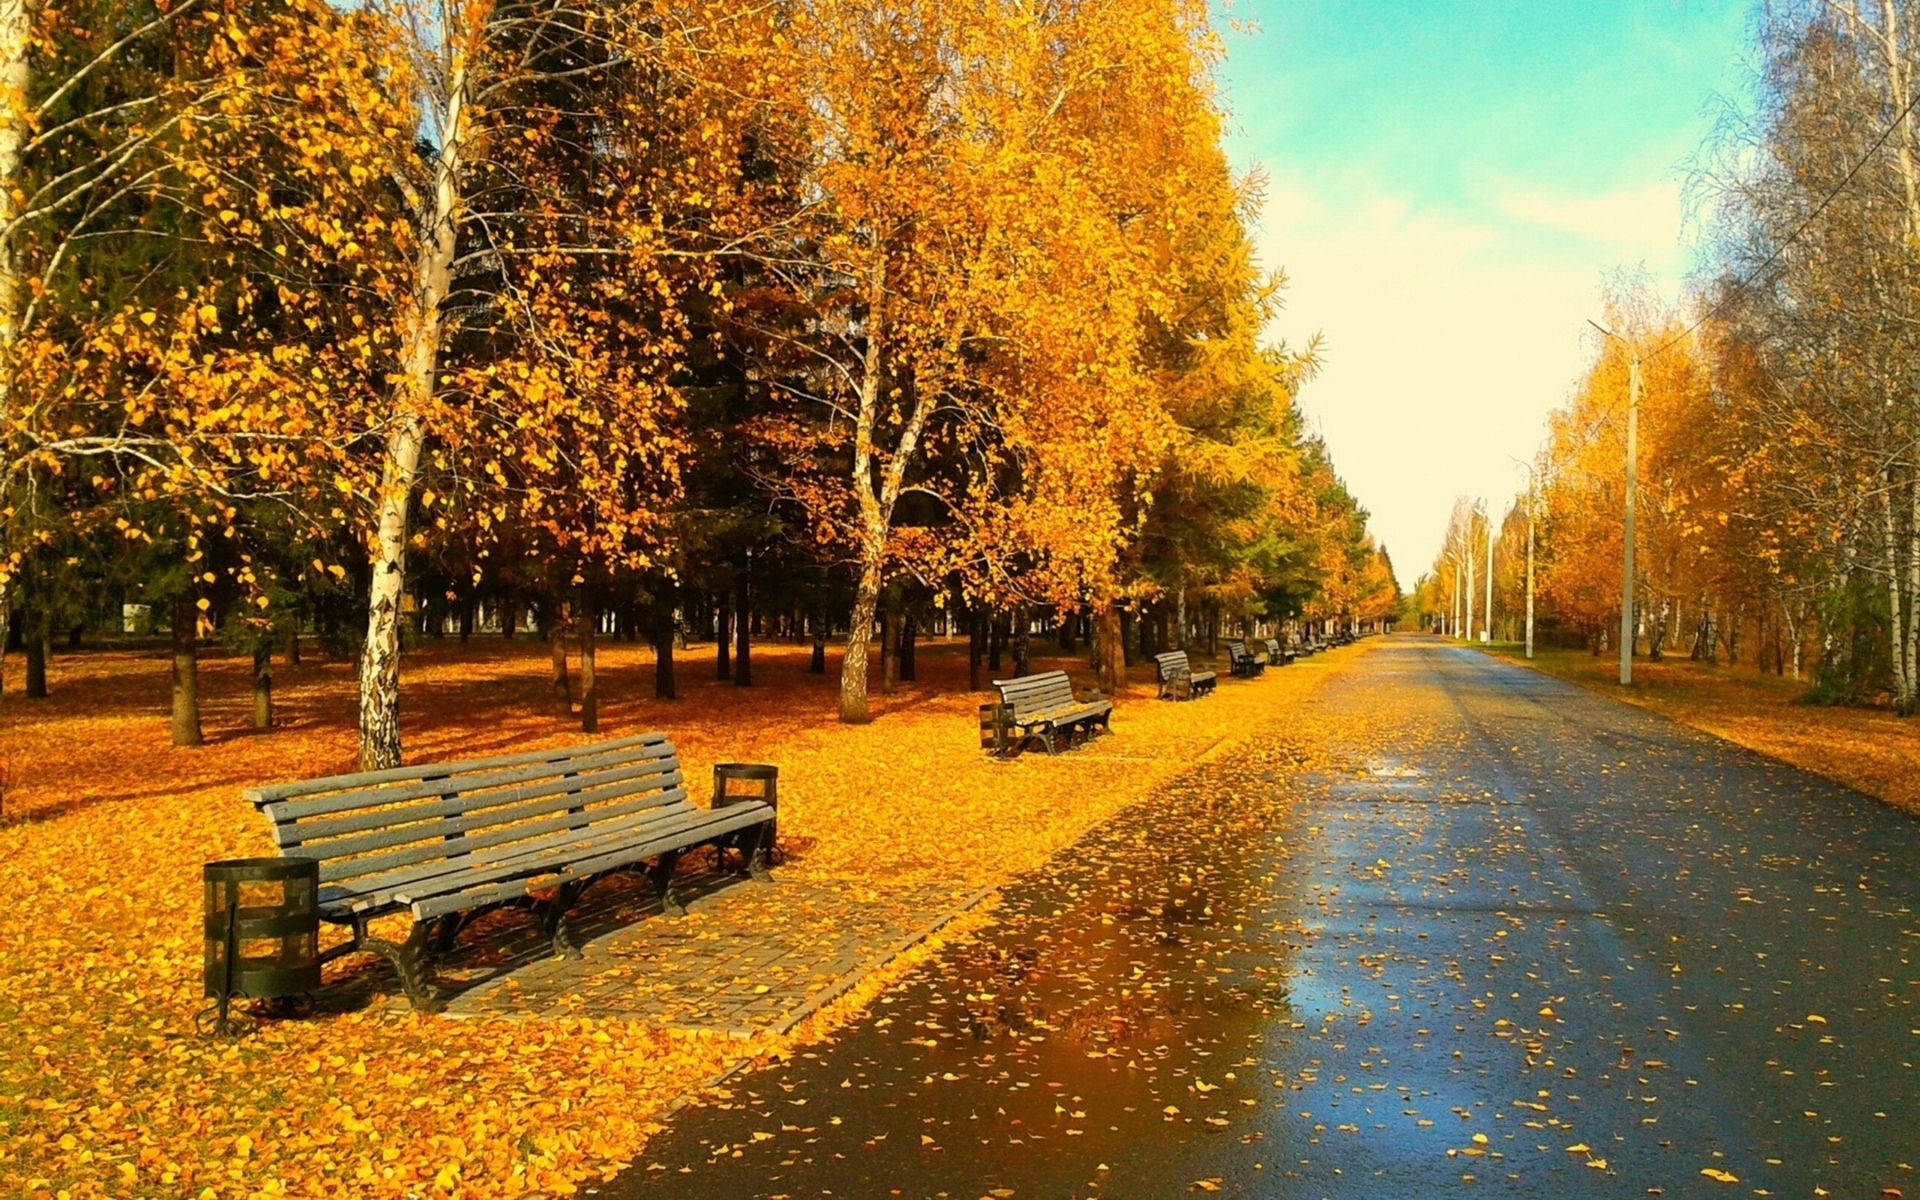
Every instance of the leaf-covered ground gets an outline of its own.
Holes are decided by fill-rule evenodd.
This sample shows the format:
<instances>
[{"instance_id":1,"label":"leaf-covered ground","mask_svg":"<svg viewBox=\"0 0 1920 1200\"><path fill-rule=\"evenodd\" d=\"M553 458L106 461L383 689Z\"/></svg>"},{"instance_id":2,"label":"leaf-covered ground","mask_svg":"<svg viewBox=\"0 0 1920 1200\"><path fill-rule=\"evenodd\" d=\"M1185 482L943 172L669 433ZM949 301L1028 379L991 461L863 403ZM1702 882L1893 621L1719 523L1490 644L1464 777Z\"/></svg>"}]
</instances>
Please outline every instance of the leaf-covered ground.
<instances>
[{"instance_id":1,"label":"leaf-covered ground","mask_svg":"<svg viewBox=\"0 0 1920 1200\"><path fill-rule=\"evenodd\" d=\"M267 851L264 823L238 795L250 783L348 769L353 751L350 666L310 661L278 672L279 730L247 734L246 664L231 658L203 664L205 748L173 749L166 740L167 665L160 655L97 651L57 657L48 701L6 698L0 726L0 863L0 1185L6 1194L95 1196L468 1195L564 1194L634 1157L667 1104L724 1068L742 1047L615 1020L455 1021L367 1008L333 1016L262 1024L234 1042L199 1037L199 866L204 860ZM602 736L658 727L673 734L695 782L719 759L760 759L781 765L782 829L792 874L873 889L934 880L971 890L1031 866L1310 689L1355 650L1311 660L1251 682L1225 680L1215 696L1192 704L1157 703L1144 670L1119 700L1111 737L1068 756L990 763L977 749L976 695L967 693L960 647L923 647L919 681L876 699L874 723L853 729L832 721L835 673L806 675L804 647L757 647L754 689L715 682L706 653L681 660L681 700L652 701L650 656L618 644L601 650ZM411 760L466 756L579 740L583 735L552 711L541 645L491 641L427 646L407 659L405 710ZM800 1032L811 1037L877 992L874 984ZM793 1045L760 1044L748 1051L781 1054Z\"/></svg>"},{"instance_id":2,"label":"leaf-covered ground","mask_svg":"<svg viewBox=\"0 0 1920 1200\"><path fill-rule=\"evenodd\" d=\"M1636 658L1632 686L1619 688L1617 657L1564 649L1537 649L1532 667L1650 709L1681 722L1872 795L1909 812L1920 812L1920 723L1900 718L1887 709L1804 704L1805 683L1756 671L1749 666L1706 665L1681 657L1655 662ZM1497 645L1494 651L1517 662L1523 661L1515 645Z\"/></svg>"}]
</instances>

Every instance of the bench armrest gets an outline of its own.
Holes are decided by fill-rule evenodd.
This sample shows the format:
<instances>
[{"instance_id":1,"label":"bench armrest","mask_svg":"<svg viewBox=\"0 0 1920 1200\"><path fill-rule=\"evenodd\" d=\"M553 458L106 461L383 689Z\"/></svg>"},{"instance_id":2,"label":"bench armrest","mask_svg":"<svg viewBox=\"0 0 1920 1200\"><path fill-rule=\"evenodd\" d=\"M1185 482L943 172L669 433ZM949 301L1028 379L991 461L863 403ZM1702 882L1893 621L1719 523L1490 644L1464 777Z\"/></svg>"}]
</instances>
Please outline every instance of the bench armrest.
<instances>
[{"instance_id":1,"label":"bench armrest","mask_svg":"<svg viewBox=\"0 0 1920 1200\"><path fill-rule=\"evenodd\" d=\"M714 789L711 807L717 809L748 802L764 803L777 811L778 803L777 779L778 769L775 764L736 762L715 764ZM761 795L729 794L725 785L731 779L760 782Z\"/></svg>"}]
</instances>

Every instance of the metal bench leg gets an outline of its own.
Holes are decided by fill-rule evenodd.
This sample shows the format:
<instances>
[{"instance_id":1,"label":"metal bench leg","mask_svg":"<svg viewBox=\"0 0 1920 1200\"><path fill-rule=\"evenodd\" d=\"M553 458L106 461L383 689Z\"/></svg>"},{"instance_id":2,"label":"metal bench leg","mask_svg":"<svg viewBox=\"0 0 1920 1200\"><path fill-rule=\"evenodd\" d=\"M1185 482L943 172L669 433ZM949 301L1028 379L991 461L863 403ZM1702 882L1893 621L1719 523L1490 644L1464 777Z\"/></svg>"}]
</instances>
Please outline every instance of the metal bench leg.
<instances>
[{"instance_id":1,"label":"metal bench leg","mask_svg":"<svg viewBox=\"0 0 1920 1200\"><path fill-rule=\"evenodd\" d=\"M466 922L466 913L455 913L439 919L433 923L434 928L428 940L427 951L433 955L444 955L453 948L458 934Z\"/></svg>"},{"instance_id":2,"label":"metal bench leg","mask_svg":"<svg viewBox=\"0 0 1920 1200\"><path fill-rule=\"evenodd\" d=\"M584 958L584 952L574 937L570 922L570 910L577 900L581 887L577 882L567 882L556 887L552 898L542 904L539 914L542 933L549 939L555 957L577 959Z\"/></svg>"},{"instance_id":3,"label":"metal bench leg","mask_svg":"<svg viewBox=\"0 0 1920 1200\"><path fill-rule=\"evenodd\" d=\"M768 864L775 838L777 823L769 820L751 828L749 844L746 848L746 871L754 880L764 883L772 882Z\"/></svg>"},{"instance_id":4,"label":"metal bench leg","mask_svg":"<svg viewBox=\"0 0 1920 1200\"><path fill-rule=\"evenodd\" d=\"M361 940L360 947L383 957L392 966L413 1009L420 1012L437 1013L445 1008L447 1000L445 993L434 983L426 952L440 921L414 922L405 942L396 943L386 939L368 937Z\"/></svg>"},{"instance_id":5,"label":"metal bench leg","mask_svg":"<svg viewBox=\"0 0 1920 1200\"><path fill-rule=\"evenodd\" d=\"M685 916L687 910L674 894L672 888L672 876L680 851L671 851L661 855L656 864L647 874L660 900L664 912L676 916Z\"/></svg>"}]
</instances>

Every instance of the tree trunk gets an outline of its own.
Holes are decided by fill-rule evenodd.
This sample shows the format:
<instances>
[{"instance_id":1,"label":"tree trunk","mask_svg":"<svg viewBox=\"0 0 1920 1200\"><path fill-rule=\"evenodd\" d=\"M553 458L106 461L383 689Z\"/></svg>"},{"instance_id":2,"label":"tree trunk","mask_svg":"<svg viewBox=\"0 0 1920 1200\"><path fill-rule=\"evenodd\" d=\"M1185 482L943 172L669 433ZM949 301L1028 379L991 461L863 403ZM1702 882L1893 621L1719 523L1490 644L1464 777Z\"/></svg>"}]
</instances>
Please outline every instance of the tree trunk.
<instances>
[{"instance_id":1,"label":"tree trunk","mask_svg":"<svg viewBox=\"0 0 1920 1200\"><path fill-rule=\"evenodd\" d=\"M880 587L881 563L879 547L870 547L857 586L842 666L838 717L843 723L860 724L869 721L868 704L869 649Z\"/></svg>"},{"instance_id":2,"label":"tree trunk","mask_svg":"<svg viewBox=\"0 0 1920 1200\"><path fill-rule=\"evenodd\" d=\"M200 746L203 742L197 696L197 629L198 611L195 599L190 593L184 592L174 599L171 624L172 674L171 739L175 747Z\"/></svg>"},{"instance_id":3,"label":"tree trunk","mask_svg":"<svg viewBox=\"0 0 1920 1200\"><path fill-rule=\"evenodd\" d=\"M1187 603L1186 588L1182 586L1176 590L1175 631L1173 649L1186 650L1188 641L1187 618Z\"/></svg>"},{"instance_id":4,"label":"tree trunk","mask_svg":"<svg viewBox=\"0 0 1920 1200\"><path fill-rule=\"evenodd\" d=\"M736 577L734 611L735 647L733 669L733 682L736 687L750 687L752 683L750 650L752 602L748 569L743 567Z\"/></svg>"},{"instance_id":5,"label":"tree trunk","mask_svg":"<svg viewBox=\"0 0 1920 1200\"><path fill-rule=\"evenodd\" d=\"M1790 640L1790 655L1791 677L1797 680L1801 678L1802 668L1802 635L1799 623L1783 606L1783 618Z\"/></svg>"},{"instance_id":6,"label":"tree trunk","mask_svg":"<svg viewBox=\"0 0 1920 1200\"><path fill-rule=\"evenodd\" d=\"M1899 561L1899 543L1893 510L1893 481L1889 470L1888 488L1883 500L1883 525L1889 610L1889 662L1892 684L1894 712L1908 716L1912 710L1914 693L1911 678L1906 669L1905 631L1906 624L1902 595L1902 574Z\"/></svg>"},{"instance_id":7,"label":"tree trunk","mask_svg":"<svg viewBox=\"0 0 1920 1200\"><path fill-rule=\"evenodd\" d=\"M289 620L284 632L283 657L286 664L291 666L300 664L300 636L297 620Z\"/></svg>"},{"instance_id":8,"label":"tree trunk","mask_svg":"<svg viewBox=\"0 0 1920 1200\"><path fill-rule=\"evenodd\" d=\"M914 613L910 609L902 614L899 644L899 678L904 681L917 682L916 651L918 625Z\"/></svg>"},{"instance_id":9,"label":"tree trunk","mask_svg":"<svg viewBox=\"0 0 1920 1200\"><path fill-rule=\"evenodd\" d=\"M674 673L674 647L676 628L671 601L663 601L657 606L652 625L652 643L655 656L655 699L677 699Z\"/></svg>"},{"instance_id":10,"label":"tree trunk","mask_svg":"<svg viewBox=\"0 0 1920 1200\"><path fill-rule=\"evenodd\" d=\"M500 604L500 621L503 640L510 641L514 639L519 613L519 605L517 599L510 593Z\"/></svg>"},{"instance_id":11,"label":"tree trunk","mask_svg":"<svg viewBox=\"0 0 1920 1200\"><path fill-rule=\"evenodd\" d=\"M1097 679L1101 691L1111 698L1117 697L1125 681L1125 656L1123 644L1124 639L1120 612L1113 604L1105 603L1096 607L1096 625L1094 637L1098 661Z\"/></svg>"},{"instance_id":12,"label":"tree trunk","mask_svg":"<svg viewBox=\"0 0 1920 1200\"><path fill-rule=\"evenodd\" d=\"M728 598L722 593L715 598L716 678L722 681L731 680L732 670L730 658L731 627Z\"/></svg>"},{"instance_id":13,"label":"tree trunk","mask_svg":"<svg viewBox=\"0 0 1920 1200\"><path fill-rule=\"evenodd\" d=\"M889 694L895 690L899 677L899 660L900 613L897 604L889 603L881 611L881 692Z\"/></svg>"},{"instance_id":14,"label":"tree trunk","mask_svg":"<svg viewBox=\"0 0 1920 1200\"><path fill-rule=\"evenodd\" d=\"M0 122L0 229L12 236L0 237L0 361L9 365L0 374L0 429L12 429L17 398L14 394L12 370L18 369L14 351L22 333L24 291L21 264L20 198L34 190L21 176L23 151L35 125L26 115L32 104L33 21L28 0L0 0L0 96L8 97L9 112ZM4 641L0 641L0 653L4 653Z\"/></svg>"},{"instance_id":15,"label":"tree trunk","mask_svg":"<svg viewBox=\"0 0 1920 1200\"><path fill-rule=\"evenodd\" d=\"M46 620L43 605L36 604L24 611L21 632L25 660L24 683L24 696L31 699L43 699L49 695L47 673L48 660L46 640L41 628Z\"/></svg>"},{"instance_id":16,"label":"tree trunk","mask_svg":"<svg viewBox=\"0 0 1920 1200\"><path fill-rule=\"evenodd\" d=\"M433 394L445 317L441 309L448 292L456 246L456 228L466 117L467 62L456 56L446 83L445 107L439 124L445 135L436 166L432 199L421 229L401 356L401 368L393 385L392 415L385 443L371 569L367 636L361 659L359 709L359 767L365 771L400 766L402 751L399 717L399 673L401 598L405 591L409 512L426 432L423 415Z\"/></svg>"},{"instance_id":17,"label":"tree trunk","mask_svg":"<svg viewBox=\"0 0 1920 1200\"><path fill-rule=\"evenodd\" d=\"M580 662L580 715L582 732L593 733L598 731L597 708L596 649L598 618L595 595L590 587L582 587L579 620Z\"/></svg>"},{"instance_id":18,"label":"tree trunk","mask_svg":"<svg viewBox=\"0 0 1920 1200\"><path fill-rule=\"evenodd\" d=\"M1011 617L1013 663L1015 676L1024 676L1031 673L1030 664L1030 636L1031 620L1029 611L1026 605L1022 604L1016 606Z\"/></svg>"},{"instance_id":19,"label":"tree trunk","mask_svg":"<svg viewBox=\"0 0 1920 1200\"><path fill-rule=\"evenodd\" d=\"M984 691L983 664L989 619L985 610L976 608L970 615L968 623L968 634L969 690L975 692Z\"/></svg>"},{"instance_id":20,"label":"tree trunk","mask_svg":"<svg viewBox=\"0 0 1920 1200\"><path fill-rule=\"evenodd\" d=\"M271 729L273 724L271 653L269 645L264 639L257 643L253 652L252 679L252 715L251 728L256 731L266 731Z\"/></svg>"},{"instance_id":21,"label":"tree trunk","mask_svg":"<svg viewBox=\"0 0 1920 1200\"><path fill-rule=\"evenodd\" d=\"M826 674L826 646L828 633L826 620L817 617L813 622L811 651L808 673L822 675Z\"/></svg>"},{"instance_id":22,"label":"tree trunk","mask_svg":"<svg viewBox=\"0 0 1920 1200\"><path fill-rule=\"evenodd\" d=\"M545 633L550 645L551 687L557 712L564 719L572 716L572 693L568 670L566 642L566 621L564 611L559 601L551 601L546 616L547 627Z\"/></svg>"},{"instance_id":23,"label":"tree trunk","mask_svg":"<svg viewBox=\"0 0 1920 1200\"><path fill-rule=\"evenodd\" d=\"M1006 625L998 613L989 613L988 618L988 669L995 677L1002 673L1002 653L1006 640Z\"/></svg>"},{"instance_id":24,"label":"tree trunk","mask_svg":"<svg viewBox=\"0 0 1920 1200\"><path fill-rule=\"evenodd\" d=\"M459 615L458 635L461 643L466 644L470 639L475 627L475 602L470 596L462 600Z\"/></svg>"}]
</instances>

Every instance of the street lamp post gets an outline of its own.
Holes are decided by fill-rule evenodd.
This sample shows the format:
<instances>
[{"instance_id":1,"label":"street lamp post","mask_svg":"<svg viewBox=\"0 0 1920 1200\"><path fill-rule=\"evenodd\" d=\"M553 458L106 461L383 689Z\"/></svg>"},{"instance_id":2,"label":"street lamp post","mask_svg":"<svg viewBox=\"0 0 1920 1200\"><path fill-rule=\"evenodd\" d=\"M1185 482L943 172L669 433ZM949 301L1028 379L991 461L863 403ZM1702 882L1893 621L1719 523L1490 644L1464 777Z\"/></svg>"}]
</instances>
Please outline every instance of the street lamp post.
<instances>
[{"instance_id":1,"label":"street lamp post","mask_svg":"<svg viewBox=\"0 0 1920 1200\"><path fill-rule=\"evenodd\" d=\"M1485 609L1481 640L1483 644L1490 644L1492 631L1494 568L1495 526L1491 519L1491 507L1489 507L1487 522L1486 557Z\"/></svg>"},{"instance_id":2,"label":"street lamp post","mask_svg":"<svg viewBox=\"0 0 1920 1200\"><path fill-rule=\"evenodd\" d=\"M1623 570L1621 584L1619 655L1619 684L1626 686L1632 683L1632 659L1635 641L1634 591L1635 587L1635 513L1637 458L1637 421L1642 385L1642 362L1638 345L1589 319L1589 324L1605 336L1619 342L1628 355L1629 386L1624 475L1625 488L1623 518Z\"/></svg>"},{"instance_id":3,"label":"street lamp post","mask_svg":"<svg viewBox=\"0 0 1920 1200\"><path fill-rule=\"evenodd\" d=\"M1622 593L1619 659L1619 682L1622 686L1631 685L1635 624L1634 601L1635 579L1635 514L1637 459L1637 419L1642 385L1641 362L1637 349L1630 348L1629 391L1625 461L1625 480Z\"/></svg>"},{"instance_id":4,"label":"street lamp post","mask_svg":"<svg viewBox=\"0 0 1920 1200\"><path fill-rule=\"evenodd\" d=\"M1535 485L1532 471L1530 467L1527 521L1525 624L1525 659L1530 660L1534 657L1535 555Z\"/></svg>"}]
</instances>

